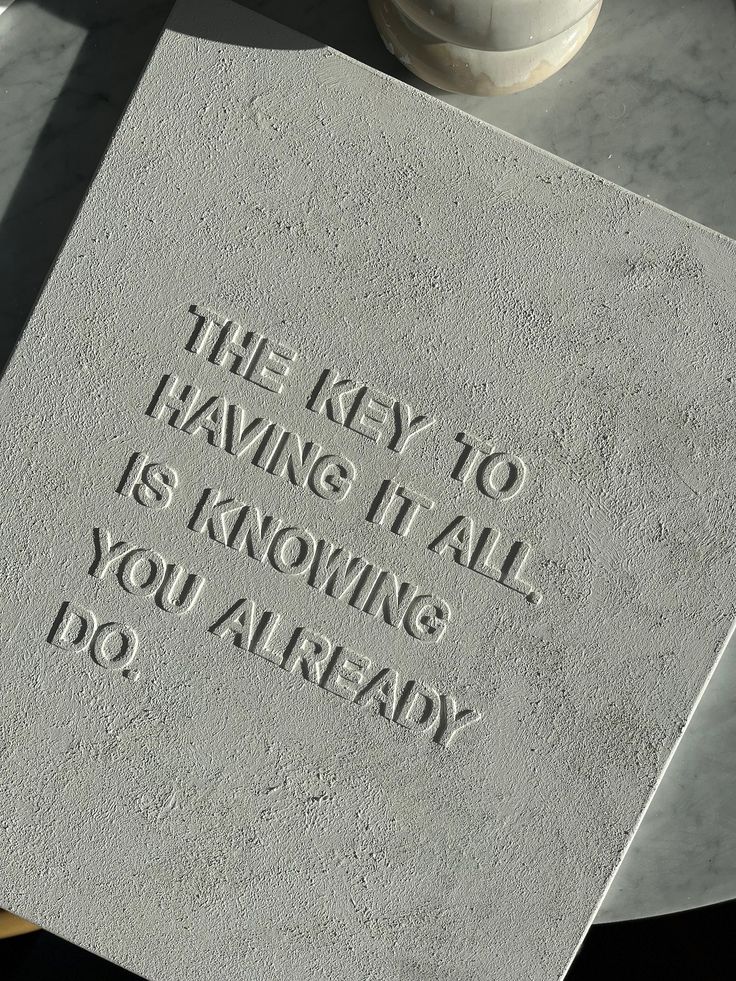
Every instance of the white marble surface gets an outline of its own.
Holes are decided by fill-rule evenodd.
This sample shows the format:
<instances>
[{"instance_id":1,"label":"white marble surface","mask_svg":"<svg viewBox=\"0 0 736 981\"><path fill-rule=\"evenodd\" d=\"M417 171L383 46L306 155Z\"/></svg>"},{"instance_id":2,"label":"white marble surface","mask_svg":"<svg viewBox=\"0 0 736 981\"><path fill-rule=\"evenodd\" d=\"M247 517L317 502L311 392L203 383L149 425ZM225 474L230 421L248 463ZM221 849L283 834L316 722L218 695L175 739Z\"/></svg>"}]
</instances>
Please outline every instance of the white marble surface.
<instances>
[{"instance_id":1,"label":"white marble surface","mask_svg":"<svg viewBox=\"0 0 736 981\"><path fill-rule=\"evenodd\" d=\"M497 99L434 93L460 108L700 222L736 237L736 4L730 0L606 0L597 27L579 55L565 69L535 89ZM4 361L27 315L165 17L169 0L17 0L0 18L0 296L0 359ZM736 649L726 655L643 822L599 915L601 920L643 916L736 897ZM412 81L381 47L363 0L248 0L247 5L339 48L361 60Z\"/></svg>"}]
</instances>

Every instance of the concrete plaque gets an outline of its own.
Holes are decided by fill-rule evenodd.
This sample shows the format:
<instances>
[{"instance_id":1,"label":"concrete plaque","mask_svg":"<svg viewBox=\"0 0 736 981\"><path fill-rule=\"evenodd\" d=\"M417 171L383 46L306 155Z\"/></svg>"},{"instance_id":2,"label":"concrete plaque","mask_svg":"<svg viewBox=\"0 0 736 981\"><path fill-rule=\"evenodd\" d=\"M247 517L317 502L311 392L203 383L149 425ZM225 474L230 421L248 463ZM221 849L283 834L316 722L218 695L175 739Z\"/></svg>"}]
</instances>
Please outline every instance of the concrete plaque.
<instances>
[{"instance_id":1,"label":"concrete plaque","mask_svg":"<svg viewBox=\"0 0 736 981\"><path fill-rule=\"evenodd\" d=\"M235 5L187 0L176 7L0 386L2 477L0 796L0 904L154 979L546 981L562 977L714 664L734 618L734 243L587 174Z\"/></svg>"}]
</instances>

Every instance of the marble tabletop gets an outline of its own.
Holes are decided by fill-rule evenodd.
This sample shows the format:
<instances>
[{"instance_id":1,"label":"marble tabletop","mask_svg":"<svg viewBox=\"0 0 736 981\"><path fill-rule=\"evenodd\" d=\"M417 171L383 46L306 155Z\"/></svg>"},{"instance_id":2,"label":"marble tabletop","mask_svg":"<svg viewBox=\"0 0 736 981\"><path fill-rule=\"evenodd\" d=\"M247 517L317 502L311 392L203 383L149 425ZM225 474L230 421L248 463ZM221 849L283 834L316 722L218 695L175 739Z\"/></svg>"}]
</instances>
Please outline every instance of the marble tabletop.
<instances>
[{"instance_id":1,"label":"marble tabletop","mask_svg":"<svg viewBox=\"0 0 736 981\"><path fill-rule=\"evenodd\" d=\"M699 222L736 238L736 0L607 0L590 40L566 68L538 87L515 95L491 99L431 92L459 108ZM67 231L114 128L172 4L166 0L15 0L0 19L0 364L6 360ZM736 646L725 653L603 903L598 921L646 916L734 898L736 886ZM363 0L242 0L248 6L412 84L419 84L382 48Z\"/></svg>"}]
</instances>

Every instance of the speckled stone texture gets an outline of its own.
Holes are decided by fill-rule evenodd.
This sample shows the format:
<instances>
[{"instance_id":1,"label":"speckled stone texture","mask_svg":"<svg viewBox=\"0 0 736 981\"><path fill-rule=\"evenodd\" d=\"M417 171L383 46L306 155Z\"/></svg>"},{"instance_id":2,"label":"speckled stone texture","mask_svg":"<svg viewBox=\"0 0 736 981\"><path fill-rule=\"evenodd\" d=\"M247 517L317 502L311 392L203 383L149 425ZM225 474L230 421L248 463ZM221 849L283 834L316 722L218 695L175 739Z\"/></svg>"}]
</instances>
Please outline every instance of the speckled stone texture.
<instances>
[{"instance_id":1,"label":"speckled stone texture","mask_svg":"<svg viewBox=\"0 0 736 981\"><path fill-rule=\"evenodd\" d=\"M2 485L0 765L0 904L153 979L544 981L562 976L729 632L734 615L733 314L735 244L229 3L185 1L174 12L0 386Z\"/></svg>"}]
</instances>

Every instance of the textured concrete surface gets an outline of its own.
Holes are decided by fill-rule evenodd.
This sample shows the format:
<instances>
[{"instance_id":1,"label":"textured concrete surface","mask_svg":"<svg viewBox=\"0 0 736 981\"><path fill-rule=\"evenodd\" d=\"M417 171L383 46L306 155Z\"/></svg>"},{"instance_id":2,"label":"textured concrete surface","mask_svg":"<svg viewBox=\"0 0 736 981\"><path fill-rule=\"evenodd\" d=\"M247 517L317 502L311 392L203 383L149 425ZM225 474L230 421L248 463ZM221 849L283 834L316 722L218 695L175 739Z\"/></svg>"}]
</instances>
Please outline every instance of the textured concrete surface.
<instances>
[{"instance_id":1,"label":"textured concrete surface","mask_svg":"<svg viewBox=\"0 0 736 981\"><path fill-rule=\"evenodd\" d=\"M158 978L556 978L562 974L715 661L734 616L732 531L733 243L223 1L200 11L185 3L159 46L29 324L0 391L4 510L0 631L5 668L0 719L3 842L0 903L143 974Z\"/></svg>"},{"instance_id":2,"label":"textured concrete surface","mask_svg":"<svg viewBox=\"0 0 736 981\"><path fill-rule=\"evenodd\" d=\"M732 57L736 28L736 11L731 0L714 0L702 18L693 18L691 8L660 0L607 0L593 36L580 55L559 74L530 92L494 99L452 96L433 90L435 96L732 237L736 234L736 177L732 165L736 128L731 125L736 97L736 61ZM170 9L170 0L106 0L103 12L94 0L19 0L3 19L0 34L0 127L4 133L0 156L0 296L0 356L4 364L18 337ZM736 647L732 640L597 914L597 921L646 916L733 898L736 891ZM247 0L245 5L334 46L367 64L411 81L412 76L386 52L370 20L367 6L324 0L306 5L296 0Z\"/></svg>"}]
</instances>

